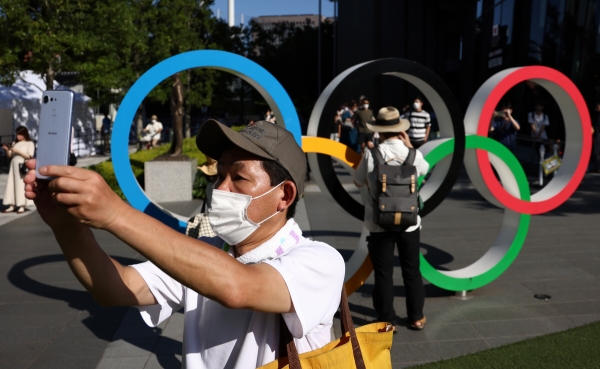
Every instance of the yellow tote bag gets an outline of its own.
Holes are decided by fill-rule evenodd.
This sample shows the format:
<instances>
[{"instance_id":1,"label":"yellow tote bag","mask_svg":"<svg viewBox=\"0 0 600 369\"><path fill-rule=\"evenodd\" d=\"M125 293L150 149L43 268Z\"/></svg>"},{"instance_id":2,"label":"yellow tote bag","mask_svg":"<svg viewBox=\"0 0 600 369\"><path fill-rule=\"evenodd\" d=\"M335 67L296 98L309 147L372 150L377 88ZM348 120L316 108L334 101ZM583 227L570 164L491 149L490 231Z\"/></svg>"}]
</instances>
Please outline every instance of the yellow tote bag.
<instances>
[{"instance_id":1,"label":"yellow tote bag","mask_svg":"<svg viewBox=\"0 0 600 369\"><path fill-rule=\"evenodd\" d=\"M390 351L393 339L393 326L388 323L373 323L355 329L350 315L345 288L342 289L341 312L342 329L344 333L340 339L333 341L319 349L298 355L294 342L282 318L280 328L285 329L284 334L288 357L284 357L262 366L256 369L371 369L392 369ZM284 351L282 346L280 352Z\"/></svg>"}]
</instances>

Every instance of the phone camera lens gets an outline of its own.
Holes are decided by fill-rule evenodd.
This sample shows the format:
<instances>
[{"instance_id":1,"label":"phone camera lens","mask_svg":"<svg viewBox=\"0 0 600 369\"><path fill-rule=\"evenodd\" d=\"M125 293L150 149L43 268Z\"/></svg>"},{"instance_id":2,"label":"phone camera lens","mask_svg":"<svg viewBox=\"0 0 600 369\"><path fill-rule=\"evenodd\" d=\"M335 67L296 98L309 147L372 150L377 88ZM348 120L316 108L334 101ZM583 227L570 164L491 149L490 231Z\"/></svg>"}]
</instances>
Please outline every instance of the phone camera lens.
<instances>
[{"instance_id":1,"label":"phone camera lens","mask_svg":"<svg viewBox=\"0 0 600 369\"><path fill-rule=\"evenodd\" d=\"M49 96L44 96L43 101L44 103L48 103L49 98L47 97Z\"/></svg>"},{"instance_id":2,"label":"phone camera lens","mask_svg":"<svg viewBox=\"0 0 600 369\"><path fill-rule=\"evenodd\" d=\"M54 98L51 98L50 101L54 101Z\"/></svg>"}]
</instances>

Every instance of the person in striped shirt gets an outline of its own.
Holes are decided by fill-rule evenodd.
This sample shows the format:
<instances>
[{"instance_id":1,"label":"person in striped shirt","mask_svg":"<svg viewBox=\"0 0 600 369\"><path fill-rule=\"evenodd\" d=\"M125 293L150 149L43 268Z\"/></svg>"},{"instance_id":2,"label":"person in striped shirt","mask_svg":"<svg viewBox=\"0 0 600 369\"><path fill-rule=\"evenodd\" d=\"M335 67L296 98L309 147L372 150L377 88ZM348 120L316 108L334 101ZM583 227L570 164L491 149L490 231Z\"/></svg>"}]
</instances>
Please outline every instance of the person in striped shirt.
<instances>
[{"instance_id":1,"label":"person in striped shirt","mask_svg":"<svg viewBox=\"0 0 600 369\"><path fill-rule=\"evenodd\" d=\"M413 102L412 109L401 117L410 121L410 129L407 131L410 141L414 148L418 148L427 142L430 133L431 125L431 120L430 115L427 111L423 110L423 102L421 98L417 96Z\"/></svg>"}]
</instances>

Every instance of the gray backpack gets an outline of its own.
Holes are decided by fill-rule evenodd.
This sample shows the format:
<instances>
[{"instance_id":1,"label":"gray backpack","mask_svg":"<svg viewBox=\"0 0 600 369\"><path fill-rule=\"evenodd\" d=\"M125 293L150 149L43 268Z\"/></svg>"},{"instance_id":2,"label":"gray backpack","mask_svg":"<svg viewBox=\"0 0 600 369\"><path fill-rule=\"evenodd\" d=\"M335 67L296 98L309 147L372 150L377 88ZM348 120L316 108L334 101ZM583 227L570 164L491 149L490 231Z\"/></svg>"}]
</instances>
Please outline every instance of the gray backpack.
<instances>
[{"instance_id":1,"label":"gray backpack","mask_svg":"<svg viewBox=\"0 0 600 369\"><path fill-rule=\"evenodd\" d=\"M371 192L375 194L373 199L374 217L374 222L386 230L391 231L402 231L409 227L417 224L417 217L419 209L418 179L417 168L413 165L416 155L416 149L410 147L408 155L402 165L387 165L380 152L376 147L370 151L375 160L376 188Z\"/></svg>"}]
</instances>

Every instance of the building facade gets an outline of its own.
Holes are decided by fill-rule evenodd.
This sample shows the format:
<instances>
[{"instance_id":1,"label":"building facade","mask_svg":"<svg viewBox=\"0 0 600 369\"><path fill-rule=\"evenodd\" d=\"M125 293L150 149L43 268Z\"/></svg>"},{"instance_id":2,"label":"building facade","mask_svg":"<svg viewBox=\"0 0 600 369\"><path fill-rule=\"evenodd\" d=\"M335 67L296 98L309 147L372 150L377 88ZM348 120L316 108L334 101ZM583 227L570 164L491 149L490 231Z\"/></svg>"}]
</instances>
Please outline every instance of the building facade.
<instances>
[{"instance_id":1,"label":"building facade","mask_svg":"<svg viewBox=\"0 0 600 369\"><path fill-rule=\"evenodd\" d=\"M395 57L413 60L431 69L449 85L462 108L466 109L474 93L486 79L501 70L513 67L531 65L544 65L558 70L570 78L579 88L591 109L600 99L600 0L473 0L455 1L433 0L348 0L339 2L337 29L337 73L361 62L375 59ZM380 76L348 92L351 99L365 94L371 97L376 106L390 105L403 106L420 92L409 84L390 76ZM512 89L506 98L512 101L517 113L522 117L532 106L534 99L524 85ZM536 98L552 100L543 91ZM553 101L545 101L549 111L553 110Z\"/></svg>"},{"instance_id":2,"label":"building facade","mask_svg":"<svg viewBox=\"0 0 600 369\"><path fill-rule=\"evenodd\" d=\"M252 18L255 22L261 25L263 29L268 30L272 28L275 24L280 23L287 22L298 27L310 26L314 28L318 26L319 16L314 14L301 14L299 15L285 15L263 16L256 17ZM322 16L320 21L324 22L327 18Z\"/></svg>"}]
</instances>

